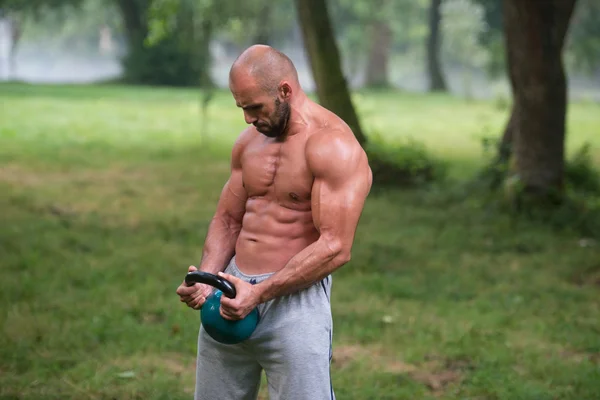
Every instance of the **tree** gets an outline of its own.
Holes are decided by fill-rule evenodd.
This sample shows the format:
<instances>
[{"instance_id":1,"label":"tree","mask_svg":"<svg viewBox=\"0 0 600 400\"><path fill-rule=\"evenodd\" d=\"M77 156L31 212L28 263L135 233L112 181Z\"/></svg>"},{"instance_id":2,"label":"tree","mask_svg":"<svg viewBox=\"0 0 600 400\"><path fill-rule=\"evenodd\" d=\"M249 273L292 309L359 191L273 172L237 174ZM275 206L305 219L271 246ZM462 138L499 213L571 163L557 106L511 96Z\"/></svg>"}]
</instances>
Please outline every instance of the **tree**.
<instances>
[{"instance_id":1,"label":"tree","mask_svg":"<svg viewBox=\"0 0 600 400\"><path fill-rule=\"evenodd\" d=\"M389 86L388 68L393 35L389 22L386 17L385 12L389 9L388 4L390 4L390 0L380 0L371 5L376 11L371 19L369 26L369 49L367 61L365 80L365 86L370 87L385 87Z\"/></svg>"},{"instance_id":2,"label":"tree","mask_svg":"<svg viewBox=\"0 0 600 400\"><path fill-rule=\"evenodd\" d=\"M366 140L359 123L358 117L354 108L346 81L342 71L339 53L334 37L325 0L295 0L296 8L301 27L304 44L310 63L320 103L343 119L351 128L361 145L365 146Z\"/></svg>"},{"instance_id":3,"label":"tree","mask_svg":"<svg viewBox=\"0 0 600 400\"><path fill-rule=\"evenodd\" d=\"M421 19L425 11L424 0L329 0L328 4L335 35L338 40L339 48L344 60L349 60L346 71L351 77L360 76L364 69L364 86L378 88L391 86L392 71L390 71L390 62L393 55L401 54L405 57L412 57L411 51L418 47L418 54L421 55L425 21Z\"/></svg>"},{"instance_id":4,"label":"tree","mask_svg":"<svg viewBox=\"0 0 600 400\"><path fill-rule=\"evenodd\" d=\"M8 13L7 17L4 18L0 17L1 22L3 18L7 26L8 40L10 44L8 49L8 53L7 77L9 80L14 78L16 75L16 51L22 35L23 27L23 19L15 13Z\"/></svg>"},{"instance_id":5,"label":"tree","mask_svg":"<svg viewBox=\"0 0 600 400\"><path fill-rule=\"evenodd\" d=\"M217 14L212 16L213 21L216 17L219 27L218 40L227 45L233 45L240 48L245 48L254 44L264 44L276 47L282 47L294 42L294 30L297 16L289 10L293 5L292 0L282 0L275 2L268 0L247 0L243 2L238 2L234 0L220 0L216 8Z\"/></svg>"},{"instance_id":6,"label":"tree","mask_svg":"<svg viewBox=\"0 0 600 400\"><path fill-rule=\"evenodd\" d=\"M126 34L126 38L130 51L134 49L143 47L143 43L147 36L149 31L148 24L148 13L150 6L150 0L115 0L116 3L121 13Z\"/></svg>"},{"instance_id":7,"label":"tree","mask_svg":"<svg viewBox=\"0 0 600 400\"><path fill-rule=\"evenodd\" d=\"M577 4L577 9L574 11L572 24L565 45L565 54L570 62L569 65L578 71L589 74L597 71L600 64L600 2L597 0L580 0Z\"/></svg>"},{"instance_id":8,"label":"tree","mask_svg":"<svg viewBox=\"0 0 600 400\"><path fill-rule=\"evenodd\" d=\"M5 18L8 23L10 46L8 54L9 67L8 74L9 78L15 75L16 71L16 54L18 45L22 36L25 23L29 17L39 18L46 10L64 9L73 6L79 6L83 0L0 0L0 19Z\"/></svg>"},{"instance_id":9,"label":"tree","mask_svg":"<svg viewBox=\"0 0 600 400\"><path fill-rule=\"evenodd\" d=\"M465 98L472 98L472 77L473 71L479 70L486 66L490 57L490 52L478 39L481 34L487 30L484 7L480 4L471 0L444 0L441 7L441 23L444 39L442 55L446 65L452 65L460 68L464 86Z\"/></svg>"},{"instance_id":10,"label":"tree","mask_svg":"<svg viewBox=\"0 0 600 400\"><path fill-rule=\"evenodd\" d=\"M447 91L447 86L443 75L439 57L441 44L440 25L441 14L440 12L441 0L431 0L429 11L429 32L426 44L427 56L427 68L429 79L429 91Z\"/></svg>"},{"instance_id":11,"label":"tree","mask_svg":"<svg viewBox=\"0 0 600 400\"><path fill-rule=\"evenodd\" d=\"M148 36L145 41L145 47L163 47L167 50L177 48L182 56L183 64L192 67L191 76L204 88L214 87L214 83L210 73L211 61L210 43L215 39L223 44L244 47L248 45L258 43L275 45L283 42L287 33L291 31L290 27L293 16L289 15L290 0L286 0L274 3L267 0L250 0L243 2L232 0L143 0L150 4L148 18ZM129 2L142 0L119 0Z\"/></svg>"},{"instance_id":12,"label":"tree","mask_svg":"<svg viewBox=\"0 0 600 400\"><path fill-rule=\"evenodd\" d=\"M505 76L506 72L506 65L504 44L503 29L502 1L496 0L472 0L483 8L483 15L486 27L487 28L478 33L477 38L480 45L488 50L489 57L487 61L486 69L488 74L493 77Z\"/></svg>"},{"instance_id":13,"label":"tree","mask_svg":"<svg viewBox=\"0 0 600 400\"><path fill-rule=\"evenodd\" d=\"M21 12L25 11L30 12L41 12L45 10L67 6L80 4L82 0L0 0L0 10L9 11L16 11Z\"/></svg>"},{"instance_id":14,"label":"tree","mask_svg":"<svg viewBox=\"0 0 600 400\"><path fill-rule=\"evenodd\" d=\"M257 44L272 45L271 17L273 10L273 5L271 1L262 1L257 8L259 11L259 17L255 21L256 31L254 37L254 43Z\"/></svg>"},{"instance_id":15,"label":"tree","mask_svg":"<svg viewBox=\"0 0 600 400\"><path fill-rule=\"evenodd\" d=\"M121 12L128 43L128 52L123 61L125 80L131 83L183 86L211 85L208 50L212 32L212 14L213 0L115 0Z\"/></svg>"},{"instance_id":16,"label":"tree","mask_svg":"<svg viewBox=\"0 0 600 400\"><path fill-rule=\"evenodd\" d=\"M546 1L522 0L505 0L503 6L505 39L509 74L514 101L513 116L514 130L512 134L514 157L514 172L523 190L523 194L539 203L561 198L563 192L565 123L567 105L566 90L567 86L562 57L563 45L576 0L550 0Z\"/></svg>"}]
</instances>

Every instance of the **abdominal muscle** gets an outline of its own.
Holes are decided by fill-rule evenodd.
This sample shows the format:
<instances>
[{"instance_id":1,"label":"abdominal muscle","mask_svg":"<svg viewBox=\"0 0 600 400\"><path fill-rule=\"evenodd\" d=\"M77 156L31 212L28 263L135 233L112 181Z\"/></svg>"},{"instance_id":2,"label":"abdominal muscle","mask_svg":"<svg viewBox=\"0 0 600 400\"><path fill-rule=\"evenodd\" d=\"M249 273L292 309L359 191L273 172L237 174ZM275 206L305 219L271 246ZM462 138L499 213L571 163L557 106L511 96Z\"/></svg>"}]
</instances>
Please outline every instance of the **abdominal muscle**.
<instances>
[{"instance_id":1,"label":"abdominal muscle","mask_svg":"<svg viewBox=\"0 0 600 400\"><path fill-rule=\"evenodd\" d=\"M262 274L275 272L283 268L291 258L318 239L319 234L314 225L309 204L294 204L294 208L284 206L275 201L262 198L250 198L246 205L246 211L236 245L236 263L241 271L246 274Z\"/></svg>"}]
</instances>

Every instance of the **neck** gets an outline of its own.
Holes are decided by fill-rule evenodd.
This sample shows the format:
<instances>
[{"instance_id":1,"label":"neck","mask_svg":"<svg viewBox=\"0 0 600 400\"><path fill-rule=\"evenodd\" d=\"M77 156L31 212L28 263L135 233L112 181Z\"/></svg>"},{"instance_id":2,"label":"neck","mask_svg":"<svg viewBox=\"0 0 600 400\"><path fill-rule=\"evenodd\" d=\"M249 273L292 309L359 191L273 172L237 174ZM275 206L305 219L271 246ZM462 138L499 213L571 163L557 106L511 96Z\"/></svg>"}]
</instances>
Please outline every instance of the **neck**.
<instances>
[{"instance_id":1,"label":"neck","mask_svg":"<svg viewBox=\"0 0 600 400\"><path fill-rule=\"evenodd\" d=\"M308 125L308 121L306 117L307 112L306 111L309 105L309 100L304 92L300 91L294 97L290 102L290 116L284 129L285 133L282 137L287 137L292 136L299 132L302 128Z\"/></svg>"}]
</instances>

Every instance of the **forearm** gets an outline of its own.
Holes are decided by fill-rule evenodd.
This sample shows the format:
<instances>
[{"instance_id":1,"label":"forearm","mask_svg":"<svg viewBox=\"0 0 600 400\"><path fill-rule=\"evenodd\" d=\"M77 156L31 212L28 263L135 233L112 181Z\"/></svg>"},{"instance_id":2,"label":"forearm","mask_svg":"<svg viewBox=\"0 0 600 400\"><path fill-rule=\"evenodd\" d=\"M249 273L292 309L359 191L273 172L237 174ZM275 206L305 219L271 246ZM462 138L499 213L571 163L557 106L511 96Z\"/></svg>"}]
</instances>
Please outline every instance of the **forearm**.
<instances>
[{"instance_id":1,"label":"forearm","mask_svg":"<svg viewBox=\"0 0 600 400\"><path fill-rule=\"evenodd\" d=\"M320 239L307 247L291 259L284 268L274 274L268 279L256 285L257 289L259 290L261 303L268 301L277 297L293 293L309 287L321 280L346 263L349 259L349 251L345 248L323 239Z\"/></svg>"},{"instance_id":2,"label":"forearm","mask_svg":"<svg viewBox=\"0 0 600 400\"><path fill-rule=\"evenodd\" d=\"M201 261L199 266L199 270L215 274L220 271L223 271L235 252L235 248L238 236L241 228L241 224L232 220L226 216L216 215L210 223L203 249Z\"/></svg>"}]
</instances>

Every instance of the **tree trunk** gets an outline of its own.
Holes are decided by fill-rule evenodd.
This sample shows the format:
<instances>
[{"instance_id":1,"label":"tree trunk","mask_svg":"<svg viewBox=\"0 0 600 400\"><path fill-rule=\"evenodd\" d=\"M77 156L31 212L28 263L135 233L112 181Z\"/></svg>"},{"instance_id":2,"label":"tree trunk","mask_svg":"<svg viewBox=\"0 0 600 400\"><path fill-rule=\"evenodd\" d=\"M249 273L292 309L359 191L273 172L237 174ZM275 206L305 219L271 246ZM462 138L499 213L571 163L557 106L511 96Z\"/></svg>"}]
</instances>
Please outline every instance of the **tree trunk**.
<instances>
[{"instance_id":1,"label":"tree trunk","mask_svg":"<svg viewBox=\"0 0 600 400\"><path fill-rule=\"evenodd\" d=\"M16 62L17 48L19 43L22 36L23 25L21 20L14 16L13 16L8 19L9 23L10 45L8 57L8 79L11 80L16 79L17 75L17 66Z\"/></svg>"},{"instance_id":2,"label":"tree trunk","mask_svg":"<svg viewBox=\"0 0 600 400\"><path fill-rule=\"evenodd\" d=\"M388 76L388 66L392 37L392 32L387 21L375 20L370 27L370 45L367 64L365 83L366 87L389 87Z\"/></svg>"},{"instance_id":3,"label":"tree trunk","mask_svg":"<svg viewBox=\"0 0 600 400\"><path fill-rule=\"evenodd\" d=\"M268 1L264 1L260 9L259 15L256 19L257 26L253 44L272 45L271 40L271 17L273 4L270 0Z\"/></svg>"},{"instance_id":4,"label":"tree trunk","mask_svg":"<svg viewBox=\"0 0 600 400\"><path fill-rule=\"evenodd\" d=\"M118 6L121 12L125 28L126 36L130 51L135 48L141 48L148 33L147 18L147 13L149 6L149 0L116 0Z\"/></svg>"},{"instance_id":5,"label":"tree trunk","mask_svg":"<svg viewBox=\"0 0 600 400\"><path fill-rule=\"evenodd\" d=\"M516 109L513 105L511 112L509 120L505 128L501 141L498 146L497 164L503 164L508 163L512 154L512 149L513 139L516 135L514 131L515 131L516 127Z\"/></svg>"},{"instance_id":6,"label":"tree trunk","mask_svg":"<svg viewBox=\"0 0 600 400\"><path fill-rule=\"evenodd\" d=\"M484 176L488 176L490 180L489 185L492 190L499 188L506 180L509 168L509 163L511 158L512 152L513 139L516 135L516 127L515 125L517 109L513 106L509 120L507 123L502 137L500 143L498 143L496 157L484 172Z\"/></svg>"},{"instance_id":7,"label":"tree trunk","mask_svg":"<svg viewBox=\"0 0 600 400\"><path fill-rule=\"evenodd\" d=\"M515 162L515 172L519 178L525 194L544 202L562 194L564 175L564 156L565 122L567 104L566 81L562 58L563 43L576 0L504 0L504 27L509 74L514 100L513 110L519 110L514 114L513 147Z\"/></svg>"},{"instance_id":8,"label":"tree trunk","mask_svg":"<svg viewBox=\"0 0 600 400\"><path fill-rule=\"evenodd\" d=\"M366 139L360 126L358 118L351 100L350 93L342 71L339 53L333 34L328 11L325 0L294 0L297 10L302 32L304 45L310 62L319 100L323 106L336 114L346 122L352 130L358 141L364 146Z\"/></svg>"},{"instance_id":9,"label":"tree trunk","mask_svg":"<svg viewBox=\"0 0 600 400\"><path fill-rule=\"evenodd\" d=\"M429 34L427 40L427 64L429 80L429 91L447 91L447 86L442 71L439 55L441 46L442 38L440 34L440 23L441 17L440 12L441 0L431 0L429 11Z\"/></svg>"},{"instance_id":10,"label":"tree trunk","mask_svg":"<svg viewBox=\"0 0 600 400\"><path fill-rule=\"evenodd\" d=\"M200 82L203 89L215 87L211 72L212 64L212 58L210 50L210 45L213 35L213 21L209 18L202 16L201 29L201 40L199 44L198 55L200 59L201 67L200 65L201 75Z\"/></svg>"}]
</instances>

